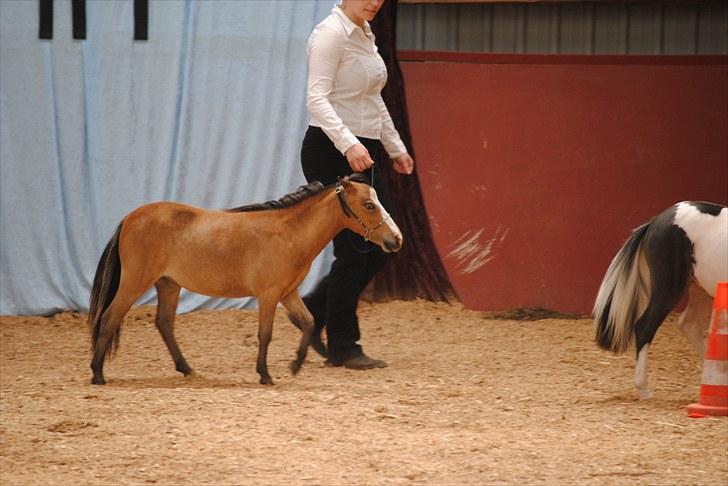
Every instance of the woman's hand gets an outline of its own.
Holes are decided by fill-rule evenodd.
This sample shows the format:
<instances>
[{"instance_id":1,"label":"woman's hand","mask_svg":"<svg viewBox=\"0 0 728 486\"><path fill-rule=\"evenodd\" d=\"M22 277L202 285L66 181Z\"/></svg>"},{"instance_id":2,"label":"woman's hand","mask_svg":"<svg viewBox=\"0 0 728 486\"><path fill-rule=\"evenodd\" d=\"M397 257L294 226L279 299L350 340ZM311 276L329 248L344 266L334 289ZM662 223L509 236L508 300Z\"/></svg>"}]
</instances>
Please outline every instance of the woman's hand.
<instances>
[{"instance_id":1,"label":"woman's hand","mask_svg":"<svg viewBox=\"0 0 728 486\"><path fill-rule=\"evenodd\" d=\"M411 156L407 153L406 153L394 159L394 163L393 168L399 173L408 175L412 173L413 169L414 161Z\"/></svg>"},{"instance_id":2,"label":"woman's hand","mask_svg":"<svg viewBox=\"0 0 728 486\"><path fill-rule=\"evenodd\" d=\"M361 143L357 143L349 148L345 153L348 162L351 168L355 172L363 172L373 166L374 162L371 158L367 149Z\"/></svg>"}]
</instances>

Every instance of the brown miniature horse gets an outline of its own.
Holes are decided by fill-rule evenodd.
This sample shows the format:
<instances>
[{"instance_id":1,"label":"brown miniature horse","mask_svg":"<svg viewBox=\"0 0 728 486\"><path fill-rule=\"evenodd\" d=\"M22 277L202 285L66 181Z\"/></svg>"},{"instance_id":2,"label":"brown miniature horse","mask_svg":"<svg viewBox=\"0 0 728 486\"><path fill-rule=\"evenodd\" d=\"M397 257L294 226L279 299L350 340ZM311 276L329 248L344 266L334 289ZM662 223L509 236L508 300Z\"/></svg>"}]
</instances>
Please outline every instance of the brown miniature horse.
<instances>
[{"instance_id":1,"label":"brown miniature horse","mask_svg":"<svg viewBox=\"0 0 728 486\"><path fill-rule=\"evenodd\" d=\"M403 239L399 229L378 200L375 190L356 174L326 187L316 181L279 200L222 211L208 210L171 202L161 202L141 206L126 216L103 252L97 269L91 294L88 322L91 330L93 351L91 364L93 384L104 384L103 367L105 359L117 348L122 319L137 299L154 284L159 295L155 323L174 361L177 370L187 376L192 373L175 340L173 326L181 287L208 296L229 297L256 296L259 304L259 345L256 369L262 384L273 384L267 368L267 355L276 305L281 302L292 320L303 332L296 358L289 367L296 374L304 361L313 331L313 318L302 301L297 289L307 274L313 260L333 237L344 229L349 229L376 243L386 252L396 252L401 248Z\"/></svg>"}]
</instances>

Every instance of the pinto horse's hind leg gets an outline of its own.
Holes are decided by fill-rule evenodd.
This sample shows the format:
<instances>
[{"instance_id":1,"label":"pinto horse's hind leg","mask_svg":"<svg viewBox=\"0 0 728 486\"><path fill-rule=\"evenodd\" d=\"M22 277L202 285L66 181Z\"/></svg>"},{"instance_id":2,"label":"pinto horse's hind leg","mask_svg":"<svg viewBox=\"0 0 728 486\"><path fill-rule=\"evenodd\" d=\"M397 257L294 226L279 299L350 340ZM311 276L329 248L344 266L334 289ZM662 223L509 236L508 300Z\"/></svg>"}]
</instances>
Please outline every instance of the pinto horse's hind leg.
<instances>
[{"instance_id":1,"label":"pinto horse's hind leg","mask_svg":"<svg viewBox=\"0 0 728 486\"><path fill-rule=\"evenodd\" d=\"M676 303L667 303L661 300L662 299L652 299L645 312L638 321L635 327L636 346L637 354L637 362L635 368L635 385L638 389L640 394L640 399L647 399L651 397L651 393L648 386L647 373L648 350L657 330Z\"/></svg>"},{"instance_id":2,"label":"pinto horse's hind leg","mask_svg":"<svg viewBox=\"0 0 728 486\"><path fill-rule=\"evenodd\" d=\"M174 322L181 288L177 283L167 278L162 278L155 283L158 296L158 304L155 324L161 335L174 361L176 370L182 373L186 376L193 374L193 370L188 365L179 348L174 335Z\"/></svg>"},{"instance_id":3,"label":"pinto horse's hind leg","mask_svg":"<svg viewBox=\"0 0 728 486\"><path fill-rule=\"evenodd\" d=\"M290 320L303 332L295 360L291 362L290 367L293 374L296 374L300 369L306 357L308 347L314 331L313 317L306 307L299 294L298 291L294 291L282 300L282 303L288 312Z\"/></svg>"},{"instance_id":4,"label":"pinto horse's hind leg","mask_svg":"<svg viewBox=\"0 0 728 486\"><path fill-rule=\"evenodd\" d=\"M635 384L639 390L641 399L646 399L651 397L647 379L647 356L650 345L660 325L686 292L691 274L692 244L685 236L683 231L671 225L663 227L659 227L647 235L644 241L645 256L650 272L650 299L647 307L634 326L637 356L635 371Z\"/></svg>"},{"instance_id":5,"label":"pinto horse's hind leg","mask_svg":"<svg viewBox=\"0 0 728 486\"><path fill-rule=\"evenodd\" d=\"M678 321L678 327L687 338L691 340L701 358L703 357L705 349L705 341L703 335L703 331L710 320L712 309L712 299L700 286L693 282L689 289L689 294L687 305L680 317Z\"/></svg>"}]
</instances>

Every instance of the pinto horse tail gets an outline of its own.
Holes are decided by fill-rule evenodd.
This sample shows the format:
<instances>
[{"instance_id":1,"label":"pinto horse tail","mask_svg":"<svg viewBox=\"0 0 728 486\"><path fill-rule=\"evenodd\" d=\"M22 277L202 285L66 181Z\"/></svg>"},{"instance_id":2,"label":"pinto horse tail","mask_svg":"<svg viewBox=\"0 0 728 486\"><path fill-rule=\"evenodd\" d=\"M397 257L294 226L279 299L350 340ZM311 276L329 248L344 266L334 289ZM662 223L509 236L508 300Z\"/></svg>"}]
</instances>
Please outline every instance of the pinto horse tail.
<instances>
[{"instance_id":1,"label":"pinto horse tail","mask_svg":"<svg viewBox=\"0 0 728 486\"><path fill-rule=\"evenodd\" d=\"M654 219L636 229L614 258L608 268L597 295L593 311L596 325L596 342L602 348L617 353L622 353L627 350L633 340L636 323L647 307L651 297L651 275L647 264L643 247L645 237Z\"/></svg>"},{"instance_id":2,"label":"pinto horse tail","mask_svg":"<svg viewBox=\"0 0 728 486\"><path fill-rule=\"evenodd\" d=\"M122 220L113 236L107 244L98 263L90 296L88 323L91 334L92 344L92 349L96 348L101 326L102 316L105 311L113 300L118 290L121 273L121 263L119 253L119 238L123 222ZM106 353L107 357L118 349L121 326L118 326L112 340L112 344L108 346Z\"/></svg>"}]
</instances>

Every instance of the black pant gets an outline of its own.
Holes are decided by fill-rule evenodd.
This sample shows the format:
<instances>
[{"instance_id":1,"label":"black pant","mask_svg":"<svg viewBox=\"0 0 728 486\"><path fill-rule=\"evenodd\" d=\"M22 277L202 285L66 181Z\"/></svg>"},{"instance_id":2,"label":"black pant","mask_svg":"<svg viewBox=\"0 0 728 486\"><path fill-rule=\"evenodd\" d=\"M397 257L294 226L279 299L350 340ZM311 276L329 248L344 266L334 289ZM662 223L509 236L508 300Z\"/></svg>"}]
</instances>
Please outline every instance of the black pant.
<instances>
[{"instance_id":1,"label":"black pant","mask_svg":"<svg viewBox=\"0 0 728 486\"><path fill-rule=\"evenodd\" d=\"M343 230L334 239L334 261L329 272L303 300L313 315L317 332L326 326L329 361L340 362L362 354L361 346L356 342L361 338L356 312L359 296L376 273L386 264L388 257L379 247L366 241L359 235L349 230ZM335 183L338 177L353 174L352 170L344 157L320 128L310 126L305 134L301 151L302 169L308 182L317 180L326 185ZM380 169L381 147L379 140L359 138L360 142L366 147L375 163L374 168L363 173L368 181L372 181L380 201L386 210L392 214L389 192L382 178Z\"/></svg>"}]
</instances>

